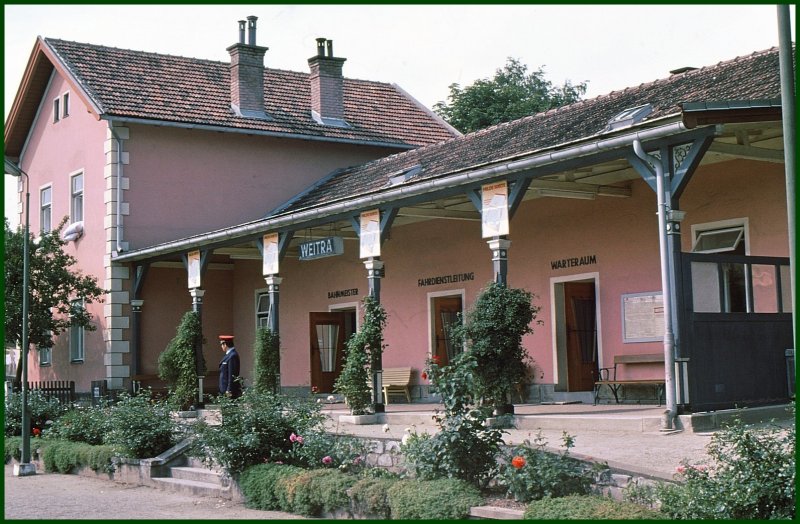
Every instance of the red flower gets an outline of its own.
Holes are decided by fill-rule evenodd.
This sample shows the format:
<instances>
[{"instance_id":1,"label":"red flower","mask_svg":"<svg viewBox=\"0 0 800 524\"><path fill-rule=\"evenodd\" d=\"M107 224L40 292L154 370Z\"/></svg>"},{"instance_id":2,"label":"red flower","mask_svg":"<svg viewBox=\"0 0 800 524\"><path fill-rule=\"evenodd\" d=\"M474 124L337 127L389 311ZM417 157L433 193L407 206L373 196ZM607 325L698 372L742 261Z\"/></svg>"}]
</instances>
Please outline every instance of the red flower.
<instances>
[{"instance_id":1,"label":"red flower","mask_svg":"<svg viewBox=\"0 0 800 524\"><path fill-rule=\"evenodd\" d=\"M521 456L516 456L512 459L511 463L514 468L519 469L525 466L526 462L526 460Z\"/></svg>"},{"instance_id":2,"label":"red flower","mask_svg":"<svg viewBox=\"0 0 800 524\"><path fill-rule=\"evenodd\" d=\"M312 384L311 388L311 392L315 394L318 393L319 390L317 386L313 386Z\"/></svg>"},{"instance_id":3,"label":"red flower","mask_svg":"<svg viewBox=\"0 0 800 524\"><path fill-rule=\"evenodd\" d=\"M40 436L41 432L41 431L39 428L35 427L31 429L34 436L35 437L36 437Z\"/></svg>"},{"instance_id":4,"label":"red flower","mask_svg":"<svg viewBox=\"0 0 800 524\"><path fill-rule=\"evenodd\" d=\"M421 374L421 378L424 380L427 380L428 376L426 372L423 371Z\"/></svg>"},{"instance_id":5,"label":"red flower","mask_svg":"<svg viewBox=\"0 0 800 524\"><path fill-rule=\"evenodd\" d=\"M440 363L440 359L441 360L439 355L434 355L432 358L433 363L438 365Z\"/></svg>"}]
</instances>

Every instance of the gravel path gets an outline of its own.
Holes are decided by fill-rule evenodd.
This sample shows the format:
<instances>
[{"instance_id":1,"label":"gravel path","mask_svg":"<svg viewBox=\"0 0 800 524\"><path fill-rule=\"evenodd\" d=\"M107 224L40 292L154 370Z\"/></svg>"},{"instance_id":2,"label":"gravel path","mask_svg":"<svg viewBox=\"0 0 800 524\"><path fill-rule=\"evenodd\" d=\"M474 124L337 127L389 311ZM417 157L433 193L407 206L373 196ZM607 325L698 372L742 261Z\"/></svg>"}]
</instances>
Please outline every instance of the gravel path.
<instances>
[{"instance_id":1,"label":"gravel path","mask_svg":"<svg viewBox=\"0 0 800 524\"><path fill-rule=\"evenodd\" d=\"M12 465L6 465L4 482L5 508L5 520L14 519L160 519L196 519L243 520L253 519L264 520L299 519L303 517L282 512L253 510L228 500L209 497L197 497L167 492L144 486L133 486L79 476L39 472L34 476L14 477Z\"/></svg>"}]
</instances>

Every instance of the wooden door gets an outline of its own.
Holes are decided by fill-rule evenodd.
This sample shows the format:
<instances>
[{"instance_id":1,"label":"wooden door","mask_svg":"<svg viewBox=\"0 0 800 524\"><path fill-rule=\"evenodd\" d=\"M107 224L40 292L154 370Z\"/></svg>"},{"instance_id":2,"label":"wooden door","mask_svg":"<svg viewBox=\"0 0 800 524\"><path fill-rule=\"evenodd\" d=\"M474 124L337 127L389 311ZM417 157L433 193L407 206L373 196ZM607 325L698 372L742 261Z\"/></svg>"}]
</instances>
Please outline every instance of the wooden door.
<instances>
[{"instance_id":1,"label":"wooden door","mask_svg":"<svg viewBox=\"0 0 800 524\"><path fill-rule=\"evenodd\" d=\"M462 300L460 296L452 296L450 297L437 297L433 299L434 329L435 340L434 355L439 356L439 362L441 366L447 365L453 357L462 351L462 347L455 347L449 334L449 328L457 323L457 315L462 312Z\"/></svg>"},{"instance_id":2,"label":"wooden door","mask_svg":"<svg viewBox=\"0 0 800 524\"><path fill-rule=\"evenodd\" d=\"M598 368L597 361L597 331L595 290L594 283L564 283L567 347L568 391L592 391Z\"/></svg>"},{"instance_id":3,"label":"wooden door","mask_svg":"<svg viewBox=\"0 0 800 524\"><path fill-rule=\"evenodd\" d=\"M332 393L334 382L341 372L344 348L346 321L347 312L310 312L310 343L311 385L316 387L319 393Z\"/></svg>"}]
</instances>

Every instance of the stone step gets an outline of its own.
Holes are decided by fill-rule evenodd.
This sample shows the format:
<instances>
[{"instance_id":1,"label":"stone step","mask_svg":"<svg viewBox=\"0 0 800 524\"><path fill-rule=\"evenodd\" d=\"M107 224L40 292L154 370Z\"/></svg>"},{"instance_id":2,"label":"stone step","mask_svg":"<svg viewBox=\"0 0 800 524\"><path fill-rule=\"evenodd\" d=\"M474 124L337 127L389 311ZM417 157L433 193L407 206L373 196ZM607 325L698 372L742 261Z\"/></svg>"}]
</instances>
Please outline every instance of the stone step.
<instances>
[{"instance_id":1,"label":"stone step","mask_svg":"<svg viewBox=\"0 0 800 524\"><path fill-rule=\"evenodd\" d=\"M514 424L517 429L535 430L540 429L546 430L553 429L568 431L573 431L590 429L599 431L657 432L661 426L661 417L617 416L610 415L601 417L595 416L565 415L515 415Z\"/></svg>"},{"instance_id":2,"label":"stone step","mask_svg":"<svg viewBox=\"0 0 800 524\"><path fill-rule=\"evenodd\" d=\"M221 479L219 472L204 468L187 466L183 467L170 467L170 478L197 481L222 486Z\"/></svg>"},{"instance_id":3,"label":"stone step","mask_svg":"<svg viewBox=\"0 0 800 524\"><path fill-rule=\"evenodd\" d=\"M168 477L152 478L156 487L165 491L186 494L196 496L203 496L225 498L224 490L219 484Z\"/></svg>"}]
</instances>

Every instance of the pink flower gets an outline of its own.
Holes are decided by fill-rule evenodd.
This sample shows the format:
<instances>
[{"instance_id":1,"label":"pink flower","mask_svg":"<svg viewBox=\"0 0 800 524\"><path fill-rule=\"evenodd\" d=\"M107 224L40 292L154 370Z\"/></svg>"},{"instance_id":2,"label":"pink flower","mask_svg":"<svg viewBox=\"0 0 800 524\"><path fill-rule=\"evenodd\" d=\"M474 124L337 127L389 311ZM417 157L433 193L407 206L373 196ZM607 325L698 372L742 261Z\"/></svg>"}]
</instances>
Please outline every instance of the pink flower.
<instances>
[{"instance_id":1,"label":"pink flower","mask_svg":"<svg viewBox=\"0 0 800 524\"><path fill-rule=\"evenodd\" d=\"M675 468L677 473L682 475L685 474L686 468L684 465L681 465Z\"/></svg>"},{"instance_id":2,"label":"pink flower","mask_svg":"<svg viewBox=\"0 0 800 524\"><path fill-rule=\"evenodd\" d=\"M303 437L298 435L296 438L296 441L297 443L302 445L304 442L304 441Z\"/></svg>"},{"instance_id":3,"label":"pink flower","mask_svg":"<svg viewBox=\"0 0 800 524\"><path fill-rule=\"evenodd\" d=\"M331 457L330 456L326 456L322 458L322 463L326 465L328 465L332 463L333 461Z\"/></svg>"},{"instance_id":4,"label":"pink flower","mask_svg":"<svg viewBox=\"0 0 800 524\"><path fill-rule=\"evenodd\" d=\"M297 436L295 433L291 433L289 440L294 443L295 442L296 442L298 437Z\"/></svg>"}]
</instances>

